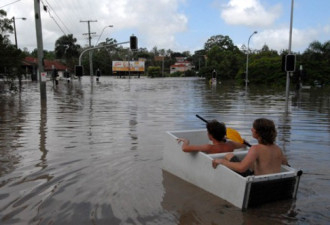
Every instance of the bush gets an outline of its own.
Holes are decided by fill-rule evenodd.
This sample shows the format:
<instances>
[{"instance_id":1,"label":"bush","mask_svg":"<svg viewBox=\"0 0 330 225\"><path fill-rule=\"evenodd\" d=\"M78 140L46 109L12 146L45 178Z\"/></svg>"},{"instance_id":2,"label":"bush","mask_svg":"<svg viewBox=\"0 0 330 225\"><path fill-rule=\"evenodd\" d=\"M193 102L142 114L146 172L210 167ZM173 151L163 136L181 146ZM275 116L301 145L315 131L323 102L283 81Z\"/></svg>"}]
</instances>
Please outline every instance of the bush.
<instances>
[{"instance_id":1,"label":"bush","mask_svg":"<svg viewBox=\"0 0 330 225\"><path fill-rule=\"evenodd\" d=\"M183 75L183 73L179 71L169 74L169 77L182 77Z\"/></svg>"},{"instance_id":2,"label":"bush","mask_svg":"<svg viewBox=\"0 0 330 225\"><path fill-rule=\"evenodd\" d=\"M161 68L159 67L149 66L147 72L148 70L148 76L151 77L160 77L162 76L161 72Z\"/></svg>"},{"instance_id":3,"label":"bush","mask_svg":"<svg viewBox=\"0 0 330 225\"><path fill-rule=\"evenodd\" d=\"M196 72L192 70L187 70L189 71L185 71L184 76L187 77L191 77L196 76Z\"/></svg>"}]
</instances>

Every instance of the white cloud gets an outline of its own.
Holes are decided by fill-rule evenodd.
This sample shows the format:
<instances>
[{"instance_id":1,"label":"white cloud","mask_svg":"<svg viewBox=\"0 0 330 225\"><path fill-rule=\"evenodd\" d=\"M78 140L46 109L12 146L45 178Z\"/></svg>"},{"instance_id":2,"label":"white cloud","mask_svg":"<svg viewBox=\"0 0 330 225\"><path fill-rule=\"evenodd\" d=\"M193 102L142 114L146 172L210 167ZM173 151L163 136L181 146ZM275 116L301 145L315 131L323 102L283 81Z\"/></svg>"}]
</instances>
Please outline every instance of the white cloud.
<instances>
[{"instance_id":1,"label":"white cloud","mask_svg":"<svg viewBox=\"0 0 330 225\"><path fill-rule=\"evenodd\" d=\"M264 27L272 25L276 19L280 16L281 12L281 5L276 5L268 9L264 8L262 4L261 6L260 0L230 0L223 8L221 14L222 19L228 24L233 25L243 25L256 27L256 26L260 27Z\"/></svg>"},{"instance_id":2,"label":"white cloud","mask_svg":"<svg viewBox=\"0 0 330 225\"><path fill-rule=\"evenodd\" d=\"M328 26L325 26L323 30L325 34L326 32L326 34L330 33L330 25L326 25Z\"/></svg>"},{"instance_id":3,"label":"white cloud","mask_svg":"<svg viewBox=\"0 0 330 225\"><path fill-rule=\"evenodd\" d=\"M250 48L255 49L260 49L266 44L270 48L278 51L285 50L289 48L289 28L282 28L278 29L270 29L262 31L252 37L250 44ZM308 29L304 30L294 29L292 31L292 42L291 49L296 52L300 51L304 51L309 44L313 41L316 40L321 31L316 29Z\"/></svg>"},{"instance_id":4,"label":"white cloud","mask_svg":"<svg viewBox=\"0 0 330 225\"><path fill-rule=\"evenodd\" d=\"M42 25L43 33L44 48L48 50L53 50L55 41L64 34L62 30L67 34L71 33L78 39L78 43L83 46L88 44L87 35L82 35L89 32L87 24L79 21L97 20L97 22L90 22L91 32L95 33L92 39L92 44L95 44L101 32L105 26L112 25L115 26L104 31L102 37L103 41L107 36L116 38L118 42L126 41L133 32L139 39L139 46L150 49L155 46L159 48L175 48L177 44L175 41L176 34L187 30L188 19L179 9L180 4L184 3L184 0L144 0L143 2L134 0L111 0L113 1L101 0L97 1L91 0L85 0L82 5L80 1L54 0L42 1L51 4L48 8L50 12L45 12L41 4ZM30 51L36 48L34 10L34 6L33 1L22 1L7 8L8 17L16 16L29 17L25 22L17 22L17 30L19 47L28 47ZM55 18L61 28L61 30L51 17Z\"/></svg>"},{"instance_id":5,"label":"white cloud","mask_svg":"<svg viewBox=\"0 0 330 225\"><path fill-rule=\"evenodd\" d=\"M188 20L186 16L182 13L178 12L178 4L183 1L177 0L163 0L159 1L149 0L145 0L142 5L140 1L127 0L125 5L124 1L120 0L116 1L118 4L113 5L113 2L106 4L108 11L104 11L107 13L114 12L112 18L114 19L114 23L125 28L129 28L137 30L138 33L142 35L142 38L146 41L146 45L150 47L156 46L160 48L170 48L175 47L175 34L186 31Z\"/></svg>"},{"instance_id":6,"label":"white cloud","mask_svg":"<svg viewBox=\"0 0 330 225\"><path fill-rule=\"evenodd\" d=\"M188 50L193 51L202 47L209 37L217 33L217 29L225 27L225 33L234 38L234 42L244 43L253 30L257 30L258 34L254 35L250 42L250 48L260 49L265 43L272 49L280 50L288 48L289 27L289 16L281 14L283 1L276 5L271 5L274 1L248 0L220 0L227 2L221 9L222 20L218 19L218 14L209 7L211 0L200 1L192 0L144 0L140 1L132 0L84 0L83 4L78 0L48 0L42 2L51 4L50 13L54 17L66 34L72 33L74 37L78 39L78 44L84 46L88 45L88 36L83 34L88 32L88 24L79 21L98 20L90 23L91 31L96 33L92 37L92 44L96 43L102 30L109 25L113 25L113 28L105 29L100 41L104 41L107 37L114 38L119 42L127 41L133 32L139 39L139 47L145 47L150 50L155 46L159 49L171 49L175 51ZM19 48L27 47L30 51L36 48L36 38L33 1L20 1L5 8L8 18L17 17L27 17L25 21L17 20L16 24L18 44ZM294 51L304 49L314 40L325 41L329 39L330 26L324 22L311 17L300 19L295 14L292 47ZM47 12L41 8L44 49L54 50L55 41L64 34ZM11 41L14 42L14 35L10 35ZM303 20L308 19L308 24ZM187 14L191 20L189 22ZM237 27L232 25L242 25ZM313 18L316 22L312 23ZM307 10L308 6L303 8Z\"/></svg>"}]
</instances>

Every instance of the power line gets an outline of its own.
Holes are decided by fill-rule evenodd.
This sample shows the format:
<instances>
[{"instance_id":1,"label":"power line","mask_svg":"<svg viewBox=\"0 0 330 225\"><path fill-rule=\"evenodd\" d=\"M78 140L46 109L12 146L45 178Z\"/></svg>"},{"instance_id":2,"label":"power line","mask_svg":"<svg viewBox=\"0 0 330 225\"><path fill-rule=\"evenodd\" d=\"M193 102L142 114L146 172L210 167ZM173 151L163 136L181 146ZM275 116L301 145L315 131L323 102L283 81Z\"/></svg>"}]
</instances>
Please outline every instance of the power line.
<instances>
[{"instance_id":1,"label":"power line","mask_svg":"<svg viewBox=\"0 0 330 225\"><path fill-rule=\"evenodd\" d=\"M43 5L44 10L47 12L48 12L49 16L53 19L56 24L63 33L65 36L66 34L56 20L51 14L47 7L47 5L45 5L45 3L41 0L41 1Z\"/></svg>"},{"instance_id":2,"label":"power line","mask_svg":"<svg viewBox=\"0 0 330 225\"><path fill-rule=\"evenodd\" d=\"M77 20L78 22L80 18L76 16L75 17L77 10L75 9L76 5L72 5L72 1L74 0L67 1L67 0L64 2L60 0L47 0L48 3L51 4L53 11L56 11L56 14L58 18L62 21L63 21L62 24L66 27L68 27L64 30L68 30L68 33L73 34L74 31L73 31L77 25ZM70 9L70 13L66 13L68 9Z\"/></svg>"},{"instance_id":3,"label":"power line","mask_svg":"<svg viewBox=\"0 0 330 225\"><path fill-rule=\"evenodd\" d=\"M22 0L17 0L17 1L10 3L9 3L5 5L0 7L1 8L6 7L7 6L18 2Z\"/></svg>"},{"instance_id":4,"label":"power line","mask_svg":"<svg viewBox=\"0 0 330 225\"><path fill-rule=\"evenodd\" d=\"M64 24L64 26L68 32L69 33L73 33L71 32L70 31L61 19L57 14L56 11L55 11L47 0L45 0L50 8L54 13L59 20L62 24L63 26Z\"/></svg>"}]
</instances>

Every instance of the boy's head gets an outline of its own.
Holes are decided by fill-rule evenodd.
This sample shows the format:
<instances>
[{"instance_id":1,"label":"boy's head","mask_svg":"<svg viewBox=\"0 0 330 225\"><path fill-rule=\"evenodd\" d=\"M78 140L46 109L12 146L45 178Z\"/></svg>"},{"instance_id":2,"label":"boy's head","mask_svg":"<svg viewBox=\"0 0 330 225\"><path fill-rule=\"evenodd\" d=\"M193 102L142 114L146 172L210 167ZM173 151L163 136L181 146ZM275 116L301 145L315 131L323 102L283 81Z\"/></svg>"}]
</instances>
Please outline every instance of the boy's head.
<instances>
[{"instance_id":1,"label":"boy's head","mask_svg":"<svg viewBox=\"0 0 330 225\"><path fill-rule=\"evenodd\" d=\"M206 126L208 133L215 139L219 141L224 141L225 139L226 131L226 127L224 123L221 123L216 120L211 120L213 121L208 122Z\"/></svg>"},{"instance_id":2,"label":"boy's head","mask_svg":"<svg viewBox=\"0 0 330 225\"><path fill-rule=\"evenodd\" d=\"M263 118L259 118L254 121L253 126L257 134L260 138L260 140L261 144L270 145L274 143L277 135L277 133L274 122L271 120Z\"/></svg>"}]
</instances>

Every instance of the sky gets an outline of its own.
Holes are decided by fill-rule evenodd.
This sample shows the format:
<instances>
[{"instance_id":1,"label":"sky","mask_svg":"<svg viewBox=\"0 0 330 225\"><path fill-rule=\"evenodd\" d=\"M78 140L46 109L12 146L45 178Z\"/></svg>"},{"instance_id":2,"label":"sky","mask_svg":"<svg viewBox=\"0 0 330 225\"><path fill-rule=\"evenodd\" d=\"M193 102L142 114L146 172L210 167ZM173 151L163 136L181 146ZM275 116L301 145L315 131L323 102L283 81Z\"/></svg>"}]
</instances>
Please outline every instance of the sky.
<instances>
[{"instance_id":1,"label":"sky","mask_svg":"<svg viewBox=\"0 0 330 225\"><path fill-rule=\"evenodd\" d=\"M147 48L150 52L154 47L177 52L189 51L192 55L196 50L202 49L209 38L216 35L229 36L233 43L240 48L249 44L249 48L253 50L261 49L265 44L271 49L280 51L289 49L291 12L292 0L145 0L40 0L41 7L43 45L45 50L54 51L56 39L64 35L72 34L77 39L77 43L84 47L88 46L88 20L92 36L91 45L96 45L97 41L101 42L108 38L113 38L120 42L126 42L132 34L138 37L138 48ZM316 41L324 42L330 40L330 0L294 0L293 9L292 32L292 39L291 48L293 52L302 52L306 50L311 42ZM18 47L22 49L27 48L30 52L37 47L34 14L34 0L0 0L0 9L7 11L7 18L15 18ZM10 34L10 40L15 43L14 35ZM23 17L27 20L18 19ZM258 32L252 35L254 31Z\"/></svg>"}]
</instances>

